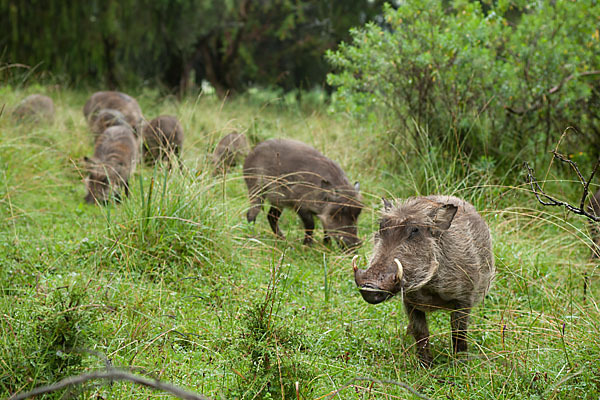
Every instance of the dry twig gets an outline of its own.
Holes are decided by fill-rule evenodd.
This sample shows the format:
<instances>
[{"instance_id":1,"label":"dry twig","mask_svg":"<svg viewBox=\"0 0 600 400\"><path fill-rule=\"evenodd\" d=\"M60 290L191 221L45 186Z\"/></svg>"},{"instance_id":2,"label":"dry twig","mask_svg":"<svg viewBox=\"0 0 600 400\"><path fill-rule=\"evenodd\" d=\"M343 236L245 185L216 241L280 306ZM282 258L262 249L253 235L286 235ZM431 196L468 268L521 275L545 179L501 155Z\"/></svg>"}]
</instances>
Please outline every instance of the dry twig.
<instances>
[{"instance_id":1,"label":"dry twig","mask_svg":"<svg viewBox=\"0 0 600 400\"><path fill-rule=\"evenodd\" d=\"M25 393L12 395L8 400L22 400L43 394L57 391L71 386L78 385L91 380L103 379L113 381L127 381L169 393L178 398L186 400L210 400L209 398L197 393L191 392L174 385L156 380L133 374L125 370L111 368L107 368L109 369L82 374L66 378L56 383L39 387Z\"/></svg>"},{"instance_id":2,"label":"dry twig","mask_svg":"<svg viewBox=\"0 0 600 400\"><path fill-rule=\"evenodd\" d=\"M582 215L596 222L600 222L600 217L593 214L586 210L585 203L589 193L589 186L600 165L600 157L597 161L588 179L584 178L577 165L574 161L570 160L556 151L552 151L554 157L563 162L568 164L576 173L579 180L583 187L583 191L579 206L575 206L563 201L558 200L550 195L546 194L539 184L534 175L533 169L529 166L528 162L524 162L524 167L527 171L527 181L537 199L542 205L549 206L561 206L574 213L580 215Z\"/></svg>"},{"instance_id":3,"label":"dry twig","mask_svg":"<svg viewBox=\"0 0 600 400\"><path fill-rule=\"evenodd\" d=\"M390 384L402 387L421 399L430 400L430 398L420 393L414 389L409 385L399 381L389 380L385 379L381 380L375 378L367 377L362 377L358 376L353 378L339 388L323 396L318 398L317 400L326 398L331 399L340 392L345 389L353 386L354 382L359 381L366 381L379 384Z\"/></svg>"}]
</instances>

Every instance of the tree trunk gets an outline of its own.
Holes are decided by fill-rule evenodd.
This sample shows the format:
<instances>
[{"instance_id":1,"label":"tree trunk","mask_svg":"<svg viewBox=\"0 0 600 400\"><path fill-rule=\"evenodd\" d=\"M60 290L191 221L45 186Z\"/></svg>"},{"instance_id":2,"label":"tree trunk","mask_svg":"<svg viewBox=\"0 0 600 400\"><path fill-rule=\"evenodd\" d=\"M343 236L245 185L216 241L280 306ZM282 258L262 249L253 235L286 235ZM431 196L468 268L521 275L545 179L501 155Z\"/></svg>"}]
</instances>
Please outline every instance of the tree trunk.
<instances>
[{"instance_id":1,"label":"tree trunk","mask_svg":"<svg viewBox=\"0 0 600 400\"><path fill-rule=\"evenodd\" d=\"M103 36L104 54L106 70L105 73L105 79L107 87L114 90L117 86L117 80L115 70L115 66L114 55L117 42L115 38L111 36Z\"/></svg>"},{"instance_id":2,"label":"tree trunk","mask_svg":"<svg viewBox=\"0 0 600 400\"><path fill-rule=\"evenodd\" d=\"M222 69L218 55L213 54L208 43L208 40L201 42L199 46L203 59L206 77L214 88L219 98L223 98L228 94L228 89L221 75Z\"/></svg>"}]
</instances>

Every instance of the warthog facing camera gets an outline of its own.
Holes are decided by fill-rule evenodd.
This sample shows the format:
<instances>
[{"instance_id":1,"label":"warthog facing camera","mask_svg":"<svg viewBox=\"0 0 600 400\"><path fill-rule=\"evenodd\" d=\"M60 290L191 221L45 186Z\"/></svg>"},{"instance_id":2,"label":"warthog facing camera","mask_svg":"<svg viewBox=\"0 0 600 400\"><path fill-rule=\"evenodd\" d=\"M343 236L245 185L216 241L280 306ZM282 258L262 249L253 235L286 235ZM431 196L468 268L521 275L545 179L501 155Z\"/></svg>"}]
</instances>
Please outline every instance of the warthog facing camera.
<instances>
[{"instance_id":1,"label":"warthog facing camera","mask_svg":"<svg viewBox=\"0 0 600 400\"><path fill-rule=\"evenodd\" d=\"M453 348L455 352L467 350L467 327L471 308L482 299L488 290L495 272L490 232L487 225L471 204L458 198L450 196L429 196L412 198L394 205L385 200L379 230L375 236L375 246L366 271L356 268L356 256L353 262L355 281L364 300L372 304L377 304L401 292L409 322L408 330L416 340L418 356L423 364L429 366L432 360L429 345L429 332L425 312L440 310L450 310Z\"/></svg>"},{"instance_id":2,"label":"warthog facing camera","mask_svg":"<svg viewBox=\"0 0 600 400\"><path fill-rule=\"evenodd\" d=\"M324 228L326 244L332 236L344 247L357 247L360 243L357 233L357 222L362 206L358 183L353 187L339 165L308 145L298 141L286 139L272 139L258 144L247 157L244 164L244 177L249 193L252 206L247 214L248 222L254 222L266 198L272 204L267 217L273 232L282 239L283 235L278 226L278 220L284 208L291 208L298 213L304 225L305 231L304 244L311 244L313 240L314 222L315 215L320 219Z\"/></svg>"}]
</instances>

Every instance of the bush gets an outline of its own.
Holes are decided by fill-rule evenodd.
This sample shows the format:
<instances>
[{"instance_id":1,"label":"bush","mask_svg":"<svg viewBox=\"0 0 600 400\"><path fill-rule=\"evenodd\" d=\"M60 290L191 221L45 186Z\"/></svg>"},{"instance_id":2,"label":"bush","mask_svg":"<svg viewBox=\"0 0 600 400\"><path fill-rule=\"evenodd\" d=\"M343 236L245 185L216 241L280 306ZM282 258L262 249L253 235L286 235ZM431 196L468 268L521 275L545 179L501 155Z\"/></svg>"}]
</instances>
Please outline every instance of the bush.
<instances>
[{"instance_id":1,"label":"bush","mask_svg":"<svg viewBox=\"0 0 600 400\"><path fill-rule=\"evenodd\" d=\"M31 389L39 385L52 383L74 374L81 373L84 368L84 355L91 350L92 339L89 332L98 315L95 305L87 304L86 287L79 283L74 283L69 285L52 289L46 296L18 300L20 307L4 307L6 313L0 322L0 357L3 361L0 377L0 387L4 393L13 393ZM8 302L10 298L6 297L2 300Z\"/></svg>"},{"instance_id":2,"label":"bush","mask_svg":"<svg viewBox=\"0 0 600 400\"><path fill-rule=\"evenodd\" d=\"M370 23L352 31L353 41L327 53L327 58L338 71L328 76L329 83L337 87L335 97L337 109L363 119L373 119L373 115L382 116L387 126L385 142L400 146L415 142L420 130L427 130L433 144L441 144L469 155L493 157L498 160L511 160L521 151L539 151L553 145L568 124L587 134L576 138L579 145L593 145L596 153L600 148L600 116L597 105L600 94L600 85L594 82L600 68L600 42L596 25L581 21L600 21L600 5L591 1L544 1L525 5L515 13L506 1L499 2L484 12L479 2L453 1L447 10L443 2L430 0L421 2L401 2L397 9L385 6L383 24Z\"/></svg>"},{"instance_id":3,"label":"bush","mask_svg":"<svg viewBox=\"0 0 600 400\"><path fill-rule=\"evenodd\" d=\"M216 259L221 259L221 255L225 253L222 226L223 211L217 208L217 199L211 191L215 186L206 172L195 176L190 172L176 170L156 169L148 176L139 175L129 183L132 187L131 197L116 210L112 204L106 208L106 216L108 223L107 241L100 256L101 261L151 276L165 275L177 278L178 275L195 271L201 266L204 271L211 270Z\"/></svg>"}]
</instances>

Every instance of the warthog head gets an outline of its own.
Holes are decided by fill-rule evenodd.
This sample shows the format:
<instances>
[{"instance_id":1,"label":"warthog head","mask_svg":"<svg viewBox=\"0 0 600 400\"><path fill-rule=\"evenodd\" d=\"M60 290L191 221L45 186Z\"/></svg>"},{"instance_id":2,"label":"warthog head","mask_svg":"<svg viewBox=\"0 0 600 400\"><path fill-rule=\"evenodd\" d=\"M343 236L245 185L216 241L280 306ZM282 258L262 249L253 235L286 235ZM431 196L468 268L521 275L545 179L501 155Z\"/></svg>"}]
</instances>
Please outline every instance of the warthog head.
<instances>
[{"instance_id":1,"label":"warthog head","mask_svg":"<svg viewBox=\"0 0 600 400\"><path fill-rule=\"evenodd\" d=\"M118 202L120 199L120 195L118 189L121 180L118 174L111 165L104 164L94 157L90 158L84 156L84 161L89 174L85 180L85 184L87 189L87 194L85 197L85 201L89 204L95 204L96 202L100 204L106 204L111 198L115 198Z\"/></svg>"},{"instance_id":2,"label":"warthog head","mask_svg":"<svg viewBox=\"0 0 600 400\"><path fill-rule=\"evenodd\" d=\"M349 249L353 249L361 246L361 241L358 236L357 223L358 219L363 207L361 200L359 183L357 181L351 191L347 190L328 189L327 193L328 201L325 207L318 217L322 223L326 235L334 238L342 248Z\"/></svg>"},{"instance_id":3,"label":"warthog head","mask_svg":"<svg viewBox=\"0 0 600 400\"><path fill-rule=\"evenodd\" d=\"M420 204L409 207L400 207L392 208L392 204L384 199L384 211L380 220L380 227L375 236L375 244L368 270L360 270L356 264L356 255L353 261L355 281L364 300L372 304L376 304L386 300L402 291L413 291L417 290L429 282L438 270L441 250L438 241L440 237L450 226L458 208L451 204L442 204L431 202L425 205Z\"/></svg>"}]
</instances>

